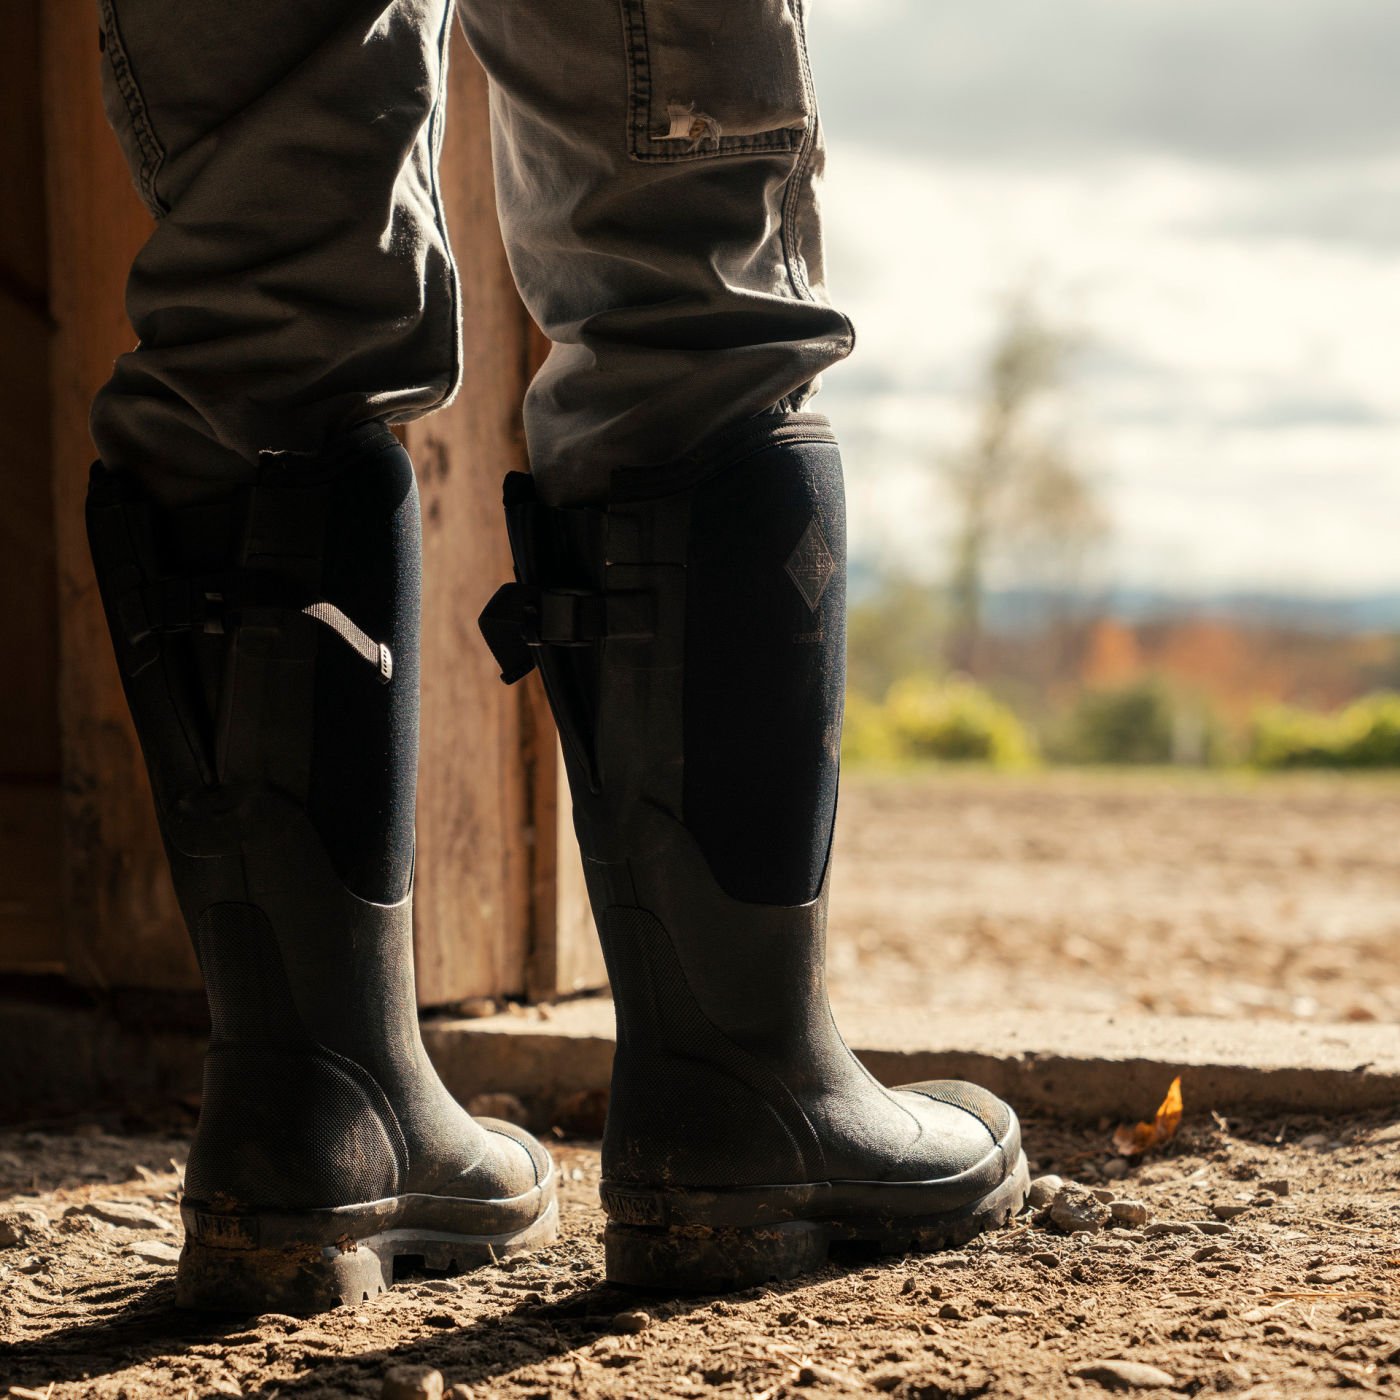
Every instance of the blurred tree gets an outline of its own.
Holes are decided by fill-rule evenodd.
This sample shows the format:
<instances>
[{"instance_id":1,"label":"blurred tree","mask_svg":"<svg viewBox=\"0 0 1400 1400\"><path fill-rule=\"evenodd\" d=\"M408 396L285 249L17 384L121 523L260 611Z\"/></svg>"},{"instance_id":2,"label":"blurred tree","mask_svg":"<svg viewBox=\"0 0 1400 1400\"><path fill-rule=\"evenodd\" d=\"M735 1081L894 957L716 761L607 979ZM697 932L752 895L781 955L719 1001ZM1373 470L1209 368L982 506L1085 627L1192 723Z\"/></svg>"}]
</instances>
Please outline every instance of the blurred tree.
<instances>
[{"instance_id":1,"label":"blurred tree","mask_svg":"<svg viewBox=\"0 0 1400 1400\"><path fill-rule=\"evenodd\" d=\"M1049 593L1072 594L1081 581L1085 560L1107 533L1107 522L1090 481L1041 412L1063 385L1074 339L1045 322L1028 297L1016 297L983 372L982 399L971 443L939 466L958 516L948 593L947 664L952 671L974 673L984 624L984 599L989 568L996 555L1015 550L1019 574Z\"/></svg>"}]
</instances>

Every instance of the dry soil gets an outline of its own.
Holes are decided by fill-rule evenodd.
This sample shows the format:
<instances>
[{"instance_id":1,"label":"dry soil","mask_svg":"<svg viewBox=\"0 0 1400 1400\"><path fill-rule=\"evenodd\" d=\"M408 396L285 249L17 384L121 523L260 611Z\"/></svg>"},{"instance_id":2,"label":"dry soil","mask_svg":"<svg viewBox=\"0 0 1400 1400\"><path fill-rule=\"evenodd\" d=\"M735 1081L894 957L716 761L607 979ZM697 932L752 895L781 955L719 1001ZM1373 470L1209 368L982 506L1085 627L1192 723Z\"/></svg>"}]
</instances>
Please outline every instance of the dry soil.
<instances>
[{"instance_id":1,"label":"dry soil","mask_svg":"<svg viewBox=\"0 0 1400 1400\"><path fill-rule=\"evenodd\" d=\"M1189 1121L1166 1151L1108 1184L1114 1194L1142 1201L1154 1222L1176 1222L1180 1233L1154 1233L1151 1226L1067 1238L1031 1214L958 1252L883 1262L845 1260L808 1279L721 1299L643 1298L602 1282L596 1150L587 1144L555 1144L564 1184L563 1237L554 1248L458 1279L413 1279L367 1304L306 1320L277 1315L223 1320L179 1315L172 1307L174 1264L139 1256L174 1252L183 1135L29 1132L0 1135L0 1213L18 1242L0 1250L0 1380L29 1395L164 1400L194 1396L378 1397L393 1367L421 1364L476 1397L746 1397L751 1400L885 1393L900 1399L1096 1396L1122 1383L1124 1360L1165 1372L1169 1393L1262 1397L1349 1394L1400 1396L1400 1123L1374 1116L1344 1120ZM1026 1137L1039 1169L1097 1184L1115 1171L1106 1128L1072 1129L1031 1122ZM153 1222L107 1223L90 1208L113 1200L152 1214Z\"/></svg>"}]
</instances>

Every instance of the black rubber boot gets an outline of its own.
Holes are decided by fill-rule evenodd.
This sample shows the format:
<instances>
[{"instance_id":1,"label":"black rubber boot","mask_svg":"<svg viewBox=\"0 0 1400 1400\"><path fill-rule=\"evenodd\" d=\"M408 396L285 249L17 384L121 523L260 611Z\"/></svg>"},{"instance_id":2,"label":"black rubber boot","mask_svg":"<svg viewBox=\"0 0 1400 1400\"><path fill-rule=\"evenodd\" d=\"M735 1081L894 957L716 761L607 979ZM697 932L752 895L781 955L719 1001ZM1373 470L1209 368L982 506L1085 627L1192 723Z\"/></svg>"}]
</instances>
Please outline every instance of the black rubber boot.
<instances>
[{"instance_id":1,"label":"black rubber boot","mask_svg":"<svg viewBox=\"0 0 1400 1400\"><path fill-rule=\"evenodd\" d=\"M710 1290L793 1276L820 1264L839 1241L888 1252L956 1245L1021 1208L1028 1177L1015 1114L977 1085L938 1081L887 1091L857 1062L836 1031L827 1000L824 965L827 864L835 809L844 682L844 503L839 451L824 418L796 413L752 421L696 458L654 471L616 472L607 510L554 510L537 503L526 475L507 478L506 509L518 575L489 604L481 623L509 681L539 664L563 738L581 848L617 1007L618 1041L602 1160L608 1278L632 1286Z\"/></svg>"},{"instance_id":2,"label":"black rubber boot","mask_svg":"<svg viewBox=\"0 0 1400 1400\"><path fill-rule=\"evenodd\" d=\"M514 1125L470 1118L441 1085L419 1039L413 975L411 899L418 690L419 521L412 465L392 434L376 423L357 430L316 460L265 457L255 485L235 498L180 511L156 508L127 477L94 466L87 505L89 540L127 697L142 744L177 893L207 985L212 1023L201 1113L186 1172L177 1302L190 1308L308 1313L374 1295L392 1281L396 1261L452 1272L552 1240L558 1228L553 1167L546 1150Z\"/></svg>"}]
</instances>

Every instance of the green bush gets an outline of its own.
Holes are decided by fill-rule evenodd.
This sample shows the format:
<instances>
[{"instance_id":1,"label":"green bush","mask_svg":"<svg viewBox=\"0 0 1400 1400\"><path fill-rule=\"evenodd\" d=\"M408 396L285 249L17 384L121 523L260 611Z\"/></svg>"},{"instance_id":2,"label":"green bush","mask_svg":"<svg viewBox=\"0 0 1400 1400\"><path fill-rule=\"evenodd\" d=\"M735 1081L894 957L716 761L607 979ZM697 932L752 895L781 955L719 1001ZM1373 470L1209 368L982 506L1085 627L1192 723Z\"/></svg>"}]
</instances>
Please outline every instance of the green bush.
<instances>
[{"instance_id":1,"label":"green bush","mask_svg":"<svg viewBox=\"0 0 1400 1400\"><path fill-rule=\"evenodd\" d=\"M1086 691L1075 703L1056 748L1056 756L1074 762L1090 764L1165 764L1173 761L1175 719L1172 698L1160 683L1150 680L1115 689Z\"/></svg>"},{"instance_id":2,"label":"green bush","mask_svg":"<svg viewBox=\"0 0 1400 1400\"><path fill-rule=\"evenodd\" d=\"M941 680L927 675L909 676L893 684L880 705L854 696L848 701L844 750L850 760L887 763L925 760L982 762L1005 768L1025 767L1034 761L1034 748L1029 734L1013 712L973 683L965 680Z\"/></svg>"},{"instance_id":3,"label":"green bush","mask_svg":"<svg viewBox=\"0 0 1400 1400\"><path fill-rule=\"evenodd\" d=\"M1320 713L1287 706L1269 706L1255 713L1251 726L1249 753L1251 763L1263 769L1400 767L1400 694L1380 693L1362 699L1335 713Z\"/></svg>"}]
</instances>

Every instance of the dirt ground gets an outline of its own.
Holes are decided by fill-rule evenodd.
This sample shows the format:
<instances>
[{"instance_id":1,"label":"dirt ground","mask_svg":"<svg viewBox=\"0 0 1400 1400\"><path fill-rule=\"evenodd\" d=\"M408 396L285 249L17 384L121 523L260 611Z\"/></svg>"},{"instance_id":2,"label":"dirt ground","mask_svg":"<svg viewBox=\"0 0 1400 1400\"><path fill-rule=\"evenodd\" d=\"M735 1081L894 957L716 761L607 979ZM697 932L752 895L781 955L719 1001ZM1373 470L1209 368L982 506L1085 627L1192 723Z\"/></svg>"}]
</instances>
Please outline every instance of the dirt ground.
<instances>
[{"instance_id":1,"label":"dirt ground","mask_svg":"<svg viewBox=\"0 0 1400 1400\"><path fill-rule=\"evenodd\" d=\"M899 1400L1096 1395L1125 1384L1124 1360L1164 1371L1171 1384L1155 1393L1301 1397L1353 1393L1400 1397L1400 1122L1378 1118L1186 1121L1173 1145L1106 1189L1146 1205L1152 1224L1067 1236L1031 1214L953 1254L834 1264L812 1278L720 1299L646 1298L602 1284L596 1150L588 1144L556 1144L563 1180L563 1235L556 1247L457 1279L412 1279L370 1303L318 1317L199 1318L173 1311L173 1255L184 1136L165 1133L0 1133L0 1238L18 1238L0 1251L0 1381L13 1395L161 1400L209 1396L379 1397L391 1368L425 1364L474 1397L745 1397L749 1400L886 1393ZM1038 1170L1097 1184L1111 1159L1106 1128L1083 1130L1030 1122L1026 1138Z\"/></svg>"},{"instance_id":2,"label":"dirt ground","mask_svg":"<svg viewBox=\"0 0 1400 1400\"><path fill-rule=\"evenodd\" d=\"M1400 862L1395 859L1395 834L1400 831L1400 784L1392 779L1315 776L1280 777L1062 772L1013 777L942 771L906 776L851 775L844 778L832 899L831 970L833 994L841 1006L923 1005L931 1010L1031 1009L1400 1022Z\"/></svg>"}]
</instances>

